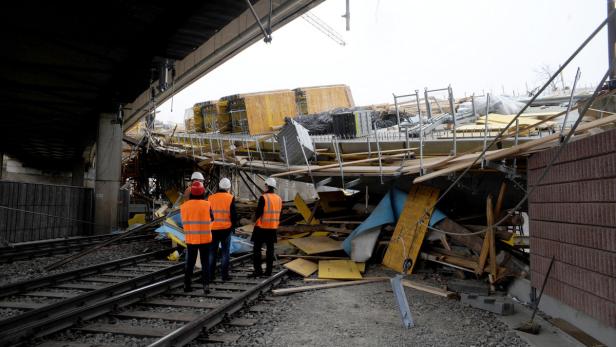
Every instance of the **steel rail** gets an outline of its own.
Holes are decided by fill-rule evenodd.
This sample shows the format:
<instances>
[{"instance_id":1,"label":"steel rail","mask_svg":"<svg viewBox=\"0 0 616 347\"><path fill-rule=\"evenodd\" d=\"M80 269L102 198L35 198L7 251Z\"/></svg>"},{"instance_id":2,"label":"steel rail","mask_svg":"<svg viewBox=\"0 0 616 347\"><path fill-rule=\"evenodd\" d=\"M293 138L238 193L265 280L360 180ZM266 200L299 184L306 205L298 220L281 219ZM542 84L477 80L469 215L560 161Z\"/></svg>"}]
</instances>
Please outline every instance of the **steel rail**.
<instances>
[{"instance_id":1,"label":"steel rail","mask_svg":"<svg viewBox=\"0 0 616 347\"><path fill-rule=\"evenodd\" d=\"M43 319L8 330L0 331L0 346L18 346L26 344L31 340L49 335L71 327L81 322L95 318L112 312L120 308L125 307L164 293L172 289L182 286L184 281L184 275L180 274L170 278L151 284L87 305L64 312L56 316ZM252 259L252 254L248 254L231 260L232 264Z\"/></svg>"},{"instance_id":2,"label":"steel rail","mask_svg":"<svg viewBox=\"0 0 616 347\"><path fill-rule=\"evenodd\" d=\"M67 281L95 275L104 272L120 268L127 265L133 265L147 259L163 257L177 248L169 248L167 249L129 257L73 270L32 279L21 281L0 286L0 297L15 295L24 291L37 289L42 287L56 284Z\"/></svg>"},{"instance_id":3,"label":"steel rail","mask_svg":"<svg viewBox=\"0 0 616 347\"><path fill-rule=\"evenodd\" d=\"M55 241L51 243L51 247L45 248L45 244L41 243L38 247L28 246L29 249L22 250L19 246L6 251L0 249L0 263L9 263L20 260L26 260L48 256L71 253L70 252L82 250L93 246L101 244L106 241L111 239L111 237L106 237L93 242L83 241L75 244L71 244L63 246L54 246L59 243ZM150 238L153 240L155 235L153 234L132 236L111 242L110 244L128 243L142 240Z\"/></svg>"},{"instance_id":4,"label":"steel rail","mask_svg":"<svg viewBox=\"0 0 616 347\"><path fill-rule=\"evenodd\" d=\"M198 319L192 321L177 329L168 335L149 345L149 347L184 346L195 339L205 330L209 330L221 322L228 316L238 311L243 308L245 304L255 299L260 295L279 283L289 270L284 269L275 275L260 283L220 306Z\"/></svg>"},{"instance_id":5,"label":"steel rail","mask_svg":"<svg viewBox=\"0 0 616 347\"><path fill-rule=\"evenodd\" d=\"M54 303L43 307L26 312L20 315L11 317L4 320L0 321L0 331L14 329L45 319L52 319L72 310L77 308L96 303L113 296L127 292L134 289L160 281L179 274L183 272L184 267L184 263L180 263L160 270L127 280L119 283L63 300Z\"/></svg>"}]
</instances>

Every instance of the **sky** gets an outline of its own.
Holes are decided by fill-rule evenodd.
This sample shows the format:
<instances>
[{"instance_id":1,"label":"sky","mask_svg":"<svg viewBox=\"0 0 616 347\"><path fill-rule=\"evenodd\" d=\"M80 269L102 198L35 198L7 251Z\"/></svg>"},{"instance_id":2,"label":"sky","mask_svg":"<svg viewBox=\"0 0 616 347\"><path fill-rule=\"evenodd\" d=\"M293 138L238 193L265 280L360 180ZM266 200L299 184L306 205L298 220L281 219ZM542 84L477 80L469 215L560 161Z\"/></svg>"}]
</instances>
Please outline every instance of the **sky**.
<instances>
[{"instance_id":1,"label":"sky","mask_svg":"<svg viewBox=\"0 0 616 347\"><path fill-rule=\"evenodd\" d=\"M409 94L416 90L444 88L451 84L456 97L487 92L511 94L533 89L543 82L540 71L545 65L555 71L606 17L606 0L447 0L429 1L407 0L350 0L351 30L345 32L345 0L327 0L311 11L341 35L347 45L340 46L300 17L274 32L271 44L259 41L178 93L158 108L157 120L183 122L185 110L196 103L234 94L328 84L348 84L357 106L393 102L392 94ZM577 67L581 68L580 87L597 84L607 69L607 34L604 28L563 72L564 84L571 86Z\"/></svg>"}]
</instances>

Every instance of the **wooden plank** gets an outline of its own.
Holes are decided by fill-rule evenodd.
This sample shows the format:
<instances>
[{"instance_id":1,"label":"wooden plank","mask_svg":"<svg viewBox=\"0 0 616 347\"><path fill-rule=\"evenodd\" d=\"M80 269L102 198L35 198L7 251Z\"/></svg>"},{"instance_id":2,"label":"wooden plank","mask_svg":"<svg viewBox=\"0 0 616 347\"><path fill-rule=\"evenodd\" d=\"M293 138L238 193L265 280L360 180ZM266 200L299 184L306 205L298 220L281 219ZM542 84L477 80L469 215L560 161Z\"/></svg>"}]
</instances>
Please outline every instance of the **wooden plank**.
<instances>
[{"instance_id":1,"label":"wooden plank","mask_svg":"<svg viewBox=\"0 0 616 347\"><path fill-rule=\"evenodd\" d=\"M42 297L63 298L69 298L74 297L80 295L80 293L55 292L47 291L35 291L26 293L23 294L19 294L25 296Z\"/></svg>"},{"instance_id":2,"label":"wooden plank","mask_svg":"<svg viewBox=\"0 0 616 347\"><path fill-rule=\"evenodd\" d=\"M305 202L299 193L296 193L294 200L295 205L297 209L307 223L310 219L310 225L313 225L320 224L319 220L315 218L312 216L312 212L308 205Z\"/></svg>"},{"instance_id":3,"label":"wooden plank","mask_svg":"<svg viewBox=\"0 0 616 347\"><path fill-rule=\"evenodd\" d=\"M494 223L494 213L493 209L492 198L490 194L487 199L487 205L486 216L487 220L488 228L487 234L489 235L489 248L490 266L491 282L496 281L497 277L496 252L495 246Z\"/></svg>"},{"instance_id":4,"label":"wooden plank","mask_svg":"<svg viewBox=\"0 0 616 347\"><path fill-rule=\"evenodd\" d=\"M289 240L290 243L301 250L306 254L310 255L329 252L338 251L342 250L342 242L334 240L328 237L304 237L306 238L294 239Z\"/></svg>"},{"instance_id":5,"label":"wooden plank","mask_svg":"<svg viewBox=\"0 0 616 347\"><path fill-rule=\"evenodd\" d=\"M360 272L355 262L351 260L323 260L319 261L318 268L318 278L333 279L361 279L362 277Z\"/></svg>"},{"instance_id":6,"label":"wooden plank","mask_svg":"<svg viewBox=\"0 0 616 347\"><path fill-rule=\"evenodd\" d=\"M157 299L153 299L145 302L146 305L161 306L182 307L201 308L212 309L218 307L219 305L214 303L202 302L186 300L177 300Z\"/></svg>"},{"instance_id":7,"label":"wooden plank","mask_svg":"<svg viewBox=\"0 0 616 347\"><path fill-rule=\"evenodd\" d=\"M420 251L431 215L433 209L439 194L439 190L432 187L417 185L413 185L408 195L402 212L400 216L382 263L386 266L398 272L403 272L403 264L407 258L412 262L410 267L407 272L408 274L412 273Z\"/></svg>"},{"instance_id":8,"label":"wooden plank","mask_svg":"<svg viewBox=\"0 0 616 347\"><path fill-rule=\"evenodd\" d=\"M292 288L276 289L272 290L272 295L283 295L300 292L325 289L364 284L373 283L383 281L383 279L371 279L367 280L363 280L349 281L330 283L321 285L315 285L298 287Z\"/></svg>"},{"instance_id":9,"label":"wooden plank","mask_svg":"<svg viewBox=\"0 0 616 347\"><path fill-rule=\"evenodd\" d=\"M308 277L318 270L318 265L311 261L299 258L294 260L283 265L286 268L304 277Z\"/></svg>"},{"instance_id":10,"label":"wooden plank","mask_svg":"<svg viewBox=\"0 0 616 347\"><path fill-rule=\"evenodd\" d=\"M558 133L550 135L507 148L493 151L485 156L485 159L493 161L516 155L520 153L550 142L559 140L561 134ZM418 183L430 180L436 177L446 175L452 172L463 170L470 166L474 160L473 158L444 168L415 178L413 182ZM605 117L594 121L580 124L576 130L576 134L601 126L616 122L616 115ZM475 165L481 162L478 159Z\"/></svg>"},{"instance_id":11,"label":"wooden plank","mask_svg":"<svg viewBox=\"0 0 616 347\"><path fill-rule=\"evenodd\" d=\"M501 184L495 207L494 208L494 218L499 218L500 214L501 216L502 209L504 202L504 196L506 192L507 186L507 184L504 180Z\"/></svg>"},{"instance_id":12,"label":"wooden plank","mask_svg":"<svg viewBox=\"0 0 616 347\"><path fill-rule=\"evenodd\" d=\"M0 308L11 308L16 309L29 310L36 309L41 307L46 306L46 304L29 302L20 302L4 301L0 301Z\"/></svg>"},{"instance_id":13,"label":"wooden plank","mask_svg":"<svg viewBox=\"0 0 616 347\"><path fill-rule=\"evenodd\" d=\"M431 286L425 284L412 281L403 279L402 282L403 286L411 288L436 295L447 298L453 298L457 296L456 293L439 288Z\"/></svg>"},{"instance_id":14,"label":"wooden plank","mask_svg":"<svg viewBox=\"0 0 616 347\"><path fill-rule=\"evenodd\" d=\"M148 327L136 326L121 324L111 324L95 323L79 328L80 331L94 333L108 333L144 337L163 337L172 332L174 330L161 327Z\"/></svg>"},{"instance_id":15,"label":"wooden plank","mask_svg":"<svg viewBox=\"0 0 616 347\"><path fill-rule=\"evenodd\" d=\"M287 176L296 174L305 173L311 171L313 172L322 170L327 169L333 169L341 167L339 166L348 167L344 171L348 171L353 169L346 166L354 164L371 162L378 161L380 157L376 156L376 157L365 159L350 161L345 162L341 164L340 163L325 165L310 166L310 170L306 167L301 169L283 172L277 173L269 176L274 177ZM386 160L396 158L401 158L407 155L405 152L401 154L397 154L385 156L381 156L381 160ZM370 167L378 171L380 169L377 167ZM391 169L398 170L398 167ZM366 170L366 168L362 168L362 170Z\"/></svg>"},{"instance_id":16,"label":"wooden plank","mask_svg":"<svg viewBox=\"0 0 616 347\"><path fill-rule=\"evenodd\" d=\"M203 315L187 312L166 312L144 311L127 311L114 314L113 315L117 317L126 318L158 319L171 321L188 322L197 319Z\"/></svg>"},{"instance_id":17,"label":"wooden plank","mask_svg":"<svg viewBox=\"0 0 616 347\"><path fill-rule=\"evenodd\" d=\"M365 271L366 267L366 263L364 262L356 262L357 267L361 274L362 272L362 275Z\"/></svg>"},{"instance_id":18,"label":"wooden plank","mask_svg":"<svg viewBox=\"0 0 616 347\"><path fill-rule=\"evenodd\" d=\"M324 260L347 260L350 258L348 257L336 257L324 256L304 255L296 255L284 254L282 255L278 255L279 258L294 258L303 259Z\"/></svg>"}]
</instances>

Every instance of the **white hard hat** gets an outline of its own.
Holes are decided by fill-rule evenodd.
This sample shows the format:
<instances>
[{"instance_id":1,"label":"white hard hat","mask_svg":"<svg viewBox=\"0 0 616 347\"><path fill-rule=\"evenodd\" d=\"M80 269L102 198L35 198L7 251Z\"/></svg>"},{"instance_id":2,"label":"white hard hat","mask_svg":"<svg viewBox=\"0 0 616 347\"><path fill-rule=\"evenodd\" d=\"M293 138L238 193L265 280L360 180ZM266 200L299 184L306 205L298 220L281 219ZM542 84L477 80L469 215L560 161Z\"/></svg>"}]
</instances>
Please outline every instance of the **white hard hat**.
<instances>
[{"instance_id":1,"label":"white hard hat","mask_svg":"<svg viewBox=\"0 0 616 347\"><path fill-rule=\"evenodd\" d=\"M270 187L275 188L276 188L277 184L276 180L275 179L270 177L265 180L265 184Z\"/></svg>"},{"instance_id":2,"label":"white hard hat","mask_svg":"<svg viewBox=\"0 0 616 347\"><path fill-rule=\"evenodd\" d=\"M191 180L203 180L203 181L205 180L203 174L200 172L194 172L191 177Z\"/></svg>"},{"instance_id":3,"label":"white hard hat","mask_svg":"<svg viewBox=\"0 0 616 347\"><path fill-rule=\"evenodd\" d=\"M222 189L227 190L231 188L231 181L227 178L222 178L219 183L219 188Z\"/></svg>"}]
</instances>

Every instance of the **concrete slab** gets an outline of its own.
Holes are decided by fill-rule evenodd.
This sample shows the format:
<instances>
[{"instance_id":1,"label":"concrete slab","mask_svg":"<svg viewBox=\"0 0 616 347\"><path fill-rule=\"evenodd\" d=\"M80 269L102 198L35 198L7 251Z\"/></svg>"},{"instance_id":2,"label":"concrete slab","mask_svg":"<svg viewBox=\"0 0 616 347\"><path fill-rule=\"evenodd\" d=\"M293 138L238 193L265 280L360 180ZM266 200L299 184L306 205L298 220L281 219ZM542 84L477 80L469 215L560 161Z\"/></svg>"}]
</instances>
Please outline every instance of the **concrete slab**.
<instances>
[{"instance_id":1,"label":"concrete slab","mask_svg":"<svg viewBox=\"0 0 616 347\"><path fill-rule=\"evenodd\" d=\"M535 322L542 326L539 335L534 335L518 331L515 332L531 346L544 347L581 347L585 346L561 331L545 320L538 316L535 316ZM504 316L497 315L496 317L501 321L506 324L512 329L516 328L530 320L532 314L531 310L524 306L519 304L515 304L515 314Z\"/></svg>"}]
</instances>

